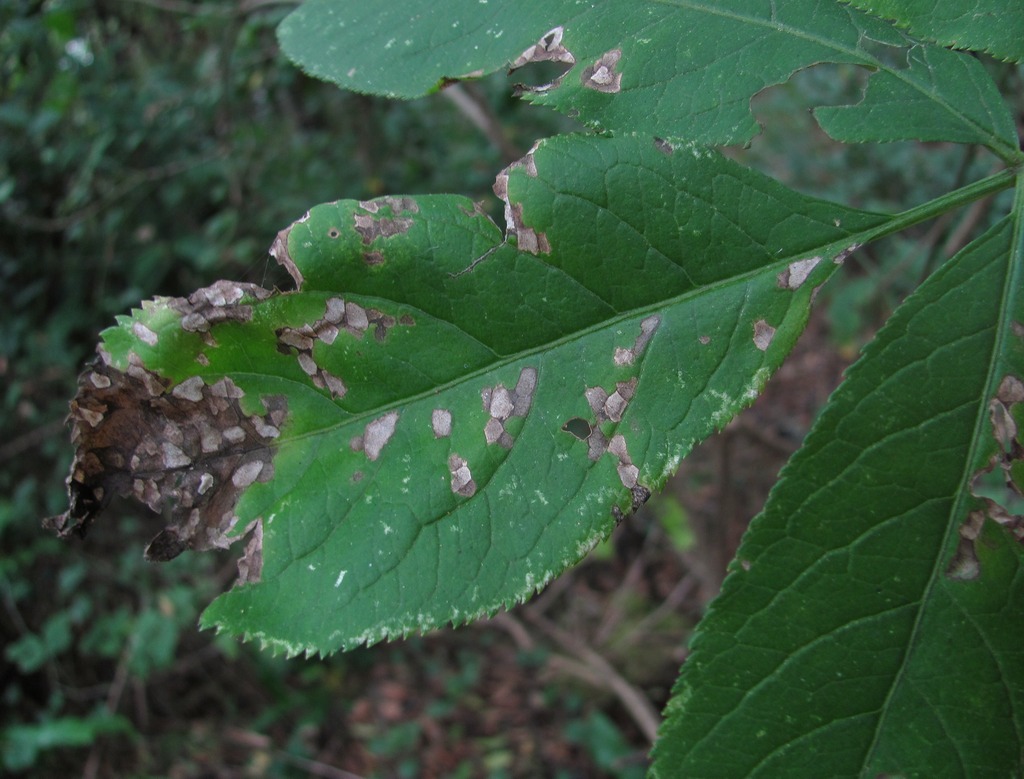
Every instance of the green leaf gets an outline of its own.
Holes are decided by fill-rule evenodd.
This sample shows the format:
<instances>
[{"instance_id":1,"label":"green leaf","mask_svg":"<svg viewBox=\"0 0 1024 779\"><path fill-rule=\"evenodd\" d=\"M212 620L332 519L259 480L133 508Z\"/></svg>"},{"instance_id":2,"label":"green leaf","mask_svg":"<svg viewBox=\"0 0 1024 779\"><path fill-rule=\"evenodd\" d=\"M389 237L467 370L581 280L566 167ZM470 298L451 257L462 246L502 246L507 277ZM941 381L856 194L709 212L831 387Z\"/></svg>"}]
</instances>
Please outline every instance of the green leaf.
<instances>
[{"instance_id":1,"label":"green leaf","mask_svg":"<svg viewBox=\"0 0 1024 779\"><path fill-rule=\"evenodd\" d=\"M822 128L836 140L851 142L880 142L915 139L922 141L949 141L990 145L1013 144L1016 134L1014 123L998 90L980 62L969 56L938 47L920 46L908 50L909 67L904 70L882 70L872 76L862 102L854 106L816 108L814 114ZM957 106L957 120L951 123L946 100ZM992 132L999 138L994 142Z\"/></svg>"},{"instance_id":2,"label":"green leaf","mask_svg":"<svg viewBox=\"0 0 1024 779\"><path fill-rule=\"evenodd\" d=\"M896 22L901 27L905 27L915 36L955 48L987 52L997 57L1018 62L1024 59L1024 5L1014 0L910 0L850 0L852 5Z\"/></svg>"},{"instance_id":3,"label":"green leaf","mask_svg":"<svg viewBox=\"0 0 1024 779\"><path fill-rule=\"evenodd\" d=\"M791 0L782 5L736 0L700 6L631 0L606 0L581 7L577 2L481 3L477 0L453 0L441 14L426 0L380 6L341 0L308 0L284 20L278 31L283 51L309 73L349 89L405 98L422 95L451 81L543 60L564 64L566 72L551 84L524 92L527 99L574 116L596 130L654 135L675 142L694 141L704 144L744 143L758 131L748 105L751 97L767 87L786 81L795 71L823 62L856 64L878 72L864 105L848 107L863 125L881 121L876 133L889 139L914 139L923 126L930 140L966 140L986 145L1005 157L1018 153L1013 121L979 63L964 55L921 46L914 47L910 68L894 67L876 49L908 43L898 31L871 17L831 0ZM887 100L899 100L899 112L883 109Z\"/></svg>"},{"instance_id":4,"label":"green leaf","mask_svg":"<svg viewBox=\"0 0 1024 779\"><path fill-rule=\"evenodd\" d=\"M983 470L1005 468L1020 457L1020 438L1004 423L992 424L1021 409L1024 398L1024 240L1020 220L1002 222L940 269L899 309L848 374L746 536L722 592L699 627L670 704L656 752L655 776L935 776L938 765L950 776L1010 776L1019 770L1024 740L1024 630L1024 581L1019 522L993 503L970 493L975 479Z\"/></svg>"},{"instance_id":5,"label":"green leaf","mask_svg":"<svg viewBox=\"0 0 1024 779\"><path fill-rule=\"evenodd\" d=\"M202 620L289 652L323 652L468 620L522 600L581 557L669 476L689 449L753 400L803 328L811 296L852 244L888 219L810 199L712 153L633 139L567 137L544 142L499 180L507 195L510 241L464 198L444 196L337 202L316 207L279 236L274 252L299 282L297 292L277 294L223 282L186 300L156 300L103 335L108 365L86 375L77 404L81 443L105 442L107 426L149 430L130 451L97 450L109 465L97 476L84 450L76 460L87 475L73 478L71 523L97 496L124 483L154 508L173 507L176 521L150 545L150 556L163 560L187 547L220 546L252 526L241 584L209 606Z\"/></svg>"},{"instance_id":6,"label":"green leaf","mask_svg":"<svg viewBox=\"0 0 1024 779\"><path fill-rule=\"evenodd\" d=\"M115 733L133 733L130 721L118 715L112 715L102 710L87 718L62 717L35 724L21 724L9 726L0 731L0 751L4 768L11 771L25 771L33 766L41 753L52 749L66 747L83 747L91 744L101 735Z\"/></svg>"}]
</instances>

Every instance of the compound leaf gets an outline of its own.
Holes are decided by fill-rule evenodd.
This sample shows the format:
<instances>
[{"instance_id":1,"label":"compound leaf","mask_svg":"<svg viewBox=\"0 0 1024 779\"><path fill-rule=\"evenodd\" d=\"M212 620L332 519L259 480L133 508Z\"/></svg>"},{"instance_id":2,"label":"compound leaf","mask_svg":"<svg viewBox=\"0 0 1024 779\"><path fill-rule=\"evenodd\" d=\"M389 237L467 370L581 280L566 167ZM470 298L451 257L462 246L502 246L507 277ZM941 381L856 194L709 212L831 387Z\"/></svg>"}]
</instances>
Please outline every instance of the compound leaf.
<instances>
[{"instance_id":1,"label":"compound leaf","mask_svg":"<svg viewBox=\"0 0 1024 779\"><path fill-rule=\"evenodd\" d=\"M988 52L997 57L1018 62L1024 59L1024 5L1014 0L903 0L850 0L852 5L896 22L898 26L907 28L916 37L956 48Z\"/></svg>"},{"instance_id":2,"label":"compound leaf","mask_svg":"<svg viewBox=\"0 0 1024 779\"><path fill-rule=\"evenodd\" d=\"M936 272L898 310L848 374L745 537L723 591L699 627L667 713L655 759L655 776L934 776L940 765L951 776L1009 776L1019 771L1024 739L1024 684L1022 520L976 488L988 471L1003 485L1012 483L1023 452L1019 423L1024 417L1024 242L1019 224L1006 219Z\"/></svg>"},{"instance_id":3,"label":"compound leaf","mask_svg":"<svg viewBox=\"0 0 1024 779\"><path fill-rule=\"evenodd\" d=\"M440 14L435 3L419 0L382 6L345 0L307 0L279 26L283 51L308 72L348 89L406 98L422 95L453 81L543 61L560 63L566 71L549 85L524 89L527 99L574 116L597 130L652 135L674 142L695 141L706 145L747 142L758 130L748 105L751 97L767 87L786 81L795 71L823 62L855 64L874 70L873 86L863 104L846 108L862 126L880 123L871 133L840 132L838 137L967 141L986 145L1005 158L1017 154L1015 124L981 64L969 56L919 44L910 49L910 67L895 67L881 50L909 43L900 32L882 21L833 0L794 0L776 4L736 0L700 5L631 0L609 0L581 5L571 0L506 3L452 0Z\"/></svg>"},{"instance_id":4,"label":"compound leaf","mask_svg":"<svg viewBox=\"0 0 1024 779\"><path fill-rule=\"evenodd\" d=\"M174 518L150 545L149 556L163 560L187 548L222 546L249 529L240 584L210 605L202 620L287 652L324 652L471 619L524 599L582 556L667 478L691 447L752 401L802 329L812 294L850 247L888 219L807 198L713 153L637 139L566 136L543 143L500 178L496 189L507 198L508 238L464 197L394 197L319 205L281 234L272 251L297 281L297 290L283 294L223 281L186 299L153 301L104 334L104 363L84 375L74 410L79 449L71 479L72 510L55 522L66 531L91 518L111 492L129 492Z\"/></svg>"}]
</instances>

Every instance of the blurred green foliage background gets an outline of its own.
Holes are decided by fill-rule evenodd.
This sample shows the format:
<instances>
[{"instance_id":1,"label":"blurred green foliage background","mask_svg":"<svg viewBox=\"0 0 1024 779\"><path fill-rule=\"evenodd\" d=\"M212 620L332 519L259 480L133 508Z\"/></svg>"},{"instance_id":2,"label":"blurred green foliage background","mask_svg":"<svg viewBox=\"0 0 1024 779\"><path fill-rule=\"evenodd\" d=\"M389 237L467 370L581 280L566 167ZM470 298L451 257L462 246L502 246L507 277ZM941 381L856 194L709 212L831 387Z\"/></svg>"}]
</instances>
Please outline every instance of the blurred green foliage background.
<instances>
[{"instance_id":1,"label":"blurred green foliage background","mask_svg":"<svg viewBox=\"0 0 1024 779\"><path fill-rule=\"evenodd\" d=\"M154 295L181 295L221 277L284 284L266 251L277 232L318 202L396 192L456 191L485 198L496 170L504 164L501 146L491 142L451 101L439 98L398 105L344 92L306 78L279 55L273 32L289 5L262 1L231 3L11 0L0 4L0 289L5 293L0 316L0 541L0 630L3 636L3 725L0 731L0 765L7 771L107 773L115 763L85 764L89 750L61 750L63 746L89 746L102 734L138 735L139 719L118 713L130 687L142 690L188 663L240 651L194 631L198 610L232 579L230 559L191 557L183 565L147 566L138 545L153 533L154 519L123 503L85 544L62 544L40 532L38 518L61 511L63 478L72 454L62 422L80 369L91 356L99 333L118 314ZM496 118L518 108L497 83L474 88L471 98ZM163 774L170 763L144 749L128 760L131 772ZM545 131L510 121L502 141L506 153ZM250 660L279 683L294 670L252 652Z\"/></svg>"},{"instance_id":2,"label":"blurred green foliage background","mask_svg":"<svg viewBox=\"0 0 1024 779\"><path fill-rule=\"evenodd\" d=\"M144 564L140 550L162 524L126 502L115 504L84 542L62 543L40 530L39 519L63 511L63 481L72 453L63 422L78 372L92 355L99 331L141 300L158 295L182 295L221 277L287 287L266 251L277 232L318 202L393 193L455 192L479 199L497 216L491 185L498 170L527 150L535 139L573 128L569 121L514 101L504 74L410 103L385 102L309 80L279 55L273 31L290 6L269 0L194 2L187 0L3 0L0 4L0 567L0 768L5 775L230 777L349 776L640 776L643 772L646 736L602 685L603 666L546 621L556 619L577 635L588 634L658 709L684 655L685 637L722 573L702 574L692 544L733 545L735 535L691 532L681 488L642 515L592 558L593 565L555 585L530 606L529 627L508 616L478 628L317 660L282 660L196 630L197 613L236 575L231 554L185 555L166 565ZM908 207L984 169L986 161L961 148L900 145L873 157L828 143L803 110L819 98L857 97L858 73L809 71L756 105L772 132L735 155L803 189L865 207ZM984 210L857 256L845 281L828 292L828 332L849 359L885 314L955 243L987 223ZM714 479L699 468L683 476L696 495ZM1020 70L1006 69L1001 78L1020 95ZM761 499L751 487L752 506L738 509L745 523ZM798 441L810 418L802 418L786 440ZM542 82L543 72L514 76Z\"/></svg>"}]
</instances>

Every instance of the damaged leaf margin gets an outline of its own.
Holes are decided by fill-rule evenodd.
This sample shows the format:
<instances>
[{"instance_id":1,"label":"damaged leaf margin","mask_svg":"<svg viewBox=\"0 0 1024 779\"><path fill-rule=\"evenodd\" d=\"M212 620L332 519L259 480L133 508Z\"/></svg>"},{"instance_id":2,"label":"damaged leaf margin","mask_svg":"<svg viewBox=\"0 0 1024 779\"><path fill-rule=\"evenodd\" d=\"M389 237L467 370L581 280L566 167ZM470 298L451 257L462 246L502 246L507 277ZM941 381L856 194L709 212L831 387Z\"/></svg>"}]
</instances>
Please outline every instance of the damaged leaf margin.
<instances>
[{"instance_id":1,"label":"damaged leaf margin","mask_svg":"<svg viewBox=\"0 0 1024 779\"><path fill-rule=\"evenodd\" d=\"M128 352L125 371L114 366L109 352L100 346L96 362L79 377L79 391L70 405L71 439L77 450L67 479L69 510L43 523L63 537L85 534L100 512L117 496L131 496L166 518L168 524L149 542L144 556L151 561L168 561L188 549L227 548L239 534L251 533L249 543L239 565L241 583L260 579L262 529L258 518L239 530L236 506L242 493L252 484L273 479L275 444L288 417L288 401L284 395L262 395L255 410L242 408L246 393L228 376L217 378L193 375L177 384L146 368L137 351ZM247 322L253 317L250 303L269 297L271 293L256 286L220 282L185 298L166 300L167 310L179 313L180 330L199 334L204 344L215 349L213 326L228 322ZM139 319L131 323L131 333L149 348L159 345L160 334Z\"/></svg>"},{"instance_id":2,"label":"damaged leaf margin","mask_svg":"<svg viewBox=\"0 0 1024 779\"><path fill-rule=\"evenodd\" d=\"M837 265L817 262L796 284L780 284L779 274L806 256L806 246L790 257L772 241L781 214L799 214L800 235L824 256L835 256L885 219L804 198L715 154L669 154L649 140L569 137L543 143L504 174L505 201L515 216L506 237L464 198L432 196L319 205L279 235L272 252L302 286L297 292L273 293L222 281L185 299L156 301L103 335L109 359L83 381L125 388L131 402L76 401L76 437L99 441L107 419L130 421L151 444L130 440L103 454L98 466L80 454L72 477L72 510L50 524L66 533L85 527L112 491L126 492L172 517L150 547L151 559L167 559L183 549L219 547L248 530L249 544L240 562L241 586L222 595L204 613L203 622L284 650L322 653L472 619L524 600L583 555L665 481L691 446L754 400L802 327L814 289ZM634 187L676 186L686 180L686 198L665 198L664 230L610 234L595 246L579 246L578 226L634 214ZM716 219L715 200L726 182L779 214L763 217L753 207L738 226ZM579 195L602 178L608 149L629 173L598 203ZM729 246L733 263L711 279L703 254ZM762 350L749 335L758 321L771 322L777 334ZM302 591L309 598L282 615L274 593ZM154 420L158 414L196 417L169 429ZM659 257L661 264L626 265L637 256ZM535 245L516 248L521 233L538 237ZM681 234L673 225L684 218L694 229ZM671 395L681 401L670 409L658 400ZM213 449L213 430L227 442ZM722 311L737 322L722 326Z\"/></svg>"}]
</instances>

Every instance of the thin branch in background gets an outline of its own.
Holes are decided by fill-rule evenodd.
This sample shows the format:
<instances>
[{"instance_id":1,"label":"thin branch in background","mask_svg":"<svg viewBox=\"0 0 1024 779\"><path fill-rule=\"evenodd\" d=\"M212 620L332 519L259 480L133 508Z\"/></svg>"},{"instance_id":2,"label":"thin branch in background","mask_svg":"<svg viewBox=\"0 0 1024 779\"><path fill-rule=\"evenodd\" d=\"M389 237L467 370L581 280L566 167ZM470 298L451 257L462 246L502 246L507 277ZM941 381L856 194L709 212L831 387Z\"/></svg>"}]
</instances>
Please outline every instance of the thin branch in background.
<instances>
[{"instance_id":1,"label":"thin branch in background","mask_svg":"<svg viewBox=\"0 0 1024 779\"><path fill-rule=\"evenodd\" d=\"M524 153L509 140L502 124L494 114L478 90L468 88L461 84L452 84L441 92L489 141L499 152L505 163L510 163L522 157Z\"/></svg>"},{"instance_id":2,"label":"thin branch in background","mask_svg":"<svg viewBox=\"0 0 1024 779\"><path fill-rule=\"evenodd\" d=\"M696 576L688 572L673 588L658 606L637 623L631 630L622 634L612 644L616 649L625 648L642 641L648 636L655 625L679 609L687 599L698 591L700 584Z\"/></svg>"},{"instance_id":3,"label":"thin branch in background","mask_svg":"<svg viewBox=\"0 0 1024 779\"><path fill-rule=\"evenodd\" d=\"M521 611L525 620L534 625L582 664L586 671L582 673L583 677L593 680L594 684L610 691L617 697L648 742L654 744L660 720L659 714L644 694L631 684L601 655L578 638L563 630L546 618L537 614L531 608L526 608Z\"/></svg>"},{"instance_id":4,"label":"thin branch in background","mask_svg":"<svg viewBox=\"0 0 1024 779\"><path fill-rule=\"evenodd\" d=\"M139 186L175 176L226 156L228 150L223 149L195 160L178 161L136 172L128 176L105 195L79 210L61 217L40 217L29 215L12 213L7 210L2 214L7 221L25 229L37 232L56 233L62 232L80 222L101 212Z\"/></svg>"}]
</instances>

